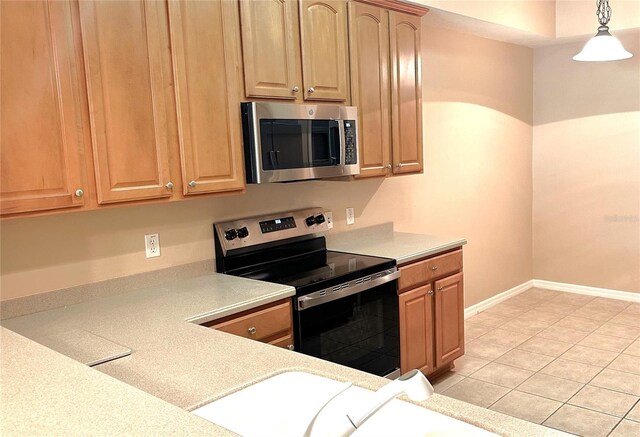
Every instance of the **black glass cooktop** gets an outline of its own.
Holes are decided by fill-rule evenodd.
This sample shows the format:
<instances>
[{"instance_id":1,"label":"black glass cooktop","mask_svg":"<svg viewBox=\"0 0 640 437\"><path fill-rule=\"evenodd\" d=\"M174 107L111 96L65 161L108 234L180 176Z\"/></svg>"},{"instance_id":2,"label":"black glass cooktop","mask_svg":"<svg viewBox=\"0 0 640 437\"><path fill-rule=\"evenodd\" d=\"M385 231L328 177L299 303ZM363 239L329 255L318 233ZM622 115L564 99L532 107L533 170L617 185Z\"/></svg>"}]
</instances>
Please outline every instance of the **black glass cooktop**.
<instances>
[{"instance_id":1,"label":"black glass cooktop","mask_svg":"<svg viewBox=\"0 0 640 437\"><path fill-rule=\"evenodd\" d=\"M248 278L289 285L302 289L313 284L321 284L318 288L324 288L339 283L344 282L395 266L395 261L390 259L340 252L332 251L324 251L258 266L239 275Z\"/></svg>"},{"instance_id":2,"label":"black glass cooktop","mask_svg":"<svg viewBox=\"0 0 640 437\"><path fill-rule=\"evenodd\" d=\"M290 285L296 288L297 295L305 294L349 281L390 268L396 265L395 260L377 257L326 250L326 244L323 237L319 237L312 240L282 244L240 255L216 259L218 272L264 281Z\"/></svg>"}]
</instances>

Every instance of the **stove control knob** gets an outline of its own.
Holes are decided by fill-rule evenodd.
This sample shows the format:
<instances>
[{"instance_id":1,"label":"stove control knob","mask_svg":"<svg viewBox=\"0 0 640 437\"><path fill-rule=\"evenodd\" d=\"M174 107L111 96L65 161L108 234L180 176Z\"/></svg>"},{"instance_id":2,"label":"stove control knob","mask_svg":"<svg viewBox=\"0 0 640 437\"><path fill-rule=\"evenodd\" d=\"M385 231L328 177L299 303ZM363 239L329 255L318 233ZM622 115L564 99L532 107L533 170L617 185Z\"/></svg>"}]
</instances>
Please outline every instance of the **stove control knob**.
<instances>
[{"instance_id":1,"label":"stove control knob","mask_svg":"<svg viewBox=\"0 0 640 437\"><path fill-rule=\"evenodd\" d=\"M306 218L305 221L308 227L309 226L313 226L316 222L316 218L314 216L310 216Z\"/></svg>"},{"instance_id":2,"label":"stove control knob","mask_svg":"<svg viewBox=\"0 0 640 437\"><path fill-rule=\"evenodd\" d=\"M245 238L248 237L249 233L247 227L244 227L237 229L237 237L241 238Z\"/></svg>"},{"instance_id":3,"label":"stove control knob","mask_svg":"<svg viewBox=\"0 0 640 437\"><path fill-rule=\"evenodd\" d=\"M324 215L322 214L320 214L316 216L314 220L316 224L321 224L325 222L326 220Z\"/></svg>"},{"instance_id":4,"label":"stove control knob","mask_svg":"<svg viewBox=\"0 0 640 437\"><path fill-rule=\"evenodd\" d=\"M226 231L225 232L225 239L230 241L235 239L238 235L235 229L231 229Z\"/></svg>"}]
</instances>

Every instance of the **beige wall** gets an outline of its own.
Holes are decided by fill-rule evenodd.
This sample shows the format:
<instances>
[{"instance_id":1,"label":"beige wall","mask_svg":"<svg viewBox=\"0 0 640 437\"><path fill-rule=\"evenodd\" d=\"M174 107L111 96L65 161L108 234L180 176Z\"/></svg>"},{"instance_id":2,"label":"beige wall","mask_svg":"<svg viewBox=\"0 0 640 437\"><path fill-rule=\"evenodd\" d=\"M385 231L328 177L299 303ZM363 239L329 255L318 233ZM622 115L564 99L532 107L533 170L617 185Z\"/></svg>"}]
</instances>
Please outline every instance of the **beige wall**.
<instances>
[{"instance_id":1,"label":"beige wall","mask_svg":"<svg viewBox=\"0 0 640 437\"><path fill-rule=\"evenodd\" d=\"M570 58L582 48L583 42L540 48L535 51L534 98L534 228L534 278L539 279L635 292L640 291L640 33L620 36L625 48L636 55L631 59L617 62L593 63L575 62Z\"/></svg>"},{"instance_id":2,"label":"beige wall","mask_svg":"<svg viewBox=\"0 0 640 437\"><path fill-rule=\"evenodd\" d=\"M556 28L556 9L555 0L426 0L416 0L415 2L430 7L500 25L520 31L548 37L554 37Z\"/></svg>"},{"instance_id":3,"label":"beige wall","mask_svg":"<svg viewBox=\"0 0 640 437\"><path fill-rule=\"evenodd\" d=\"M596 2L593 0L556 0L556 37L570 37L580 35L594 35L599 25L596 15ZM611 0L609 4L612 9L611 20L609 24L611 30L615 35L617 30L640 28L640 0Z\"/></svg>"},{"instance_id":4,"label":"beige wall","mask_svg":"<svg viewBox=\"0 0 640 437\"><path fill-rule=\"evenodd\" d=\"M213 254L212 223L229 218L316 205L333 209L337 231L347 229L344 213L346 207L355 207L358 227L393 221L399 230L465 237L469 242L465 250L467 306L531 279L531 222L532 50L453 32L425 27L423 31L425 174L350 182L309 182L248 187L247 195L194 200L164 205L149 205L6 221L2 223L1 254L2 300L210 258ZM162 257L147 260L144 256L143 234L160 233Z\"/></svg>"}]
</instances>

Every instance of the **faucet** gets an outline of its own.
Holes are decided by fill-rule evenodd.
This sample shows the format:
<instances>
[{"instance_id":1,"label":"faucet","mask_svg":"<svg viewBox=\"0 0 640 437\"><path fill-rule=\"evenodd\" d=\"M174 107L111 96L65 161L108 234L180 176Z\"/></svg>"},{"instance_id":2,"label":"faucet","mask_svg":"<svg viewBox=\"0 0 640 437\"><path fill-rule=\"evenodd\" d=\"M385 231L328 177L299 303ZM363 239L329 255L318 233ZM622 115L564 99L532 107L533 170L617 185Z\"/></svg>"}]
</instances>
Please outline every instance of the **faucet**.
<instances>
[{"instance_id":1,"label":"faucet","mask_svg":"<svg viewBox=\"0 0 640 437\"><path fill-rule=\"evenodd\" d=\"M385 405L399 395L406 394L412 401L423 401L428 399L434 394L434 389L425 376L419 370L415 369L408 372L384 386L375 392L370 400L364 405L354 408L346 413L344 417L337 419L331 433L332 436L346 437L350 435L355 431ZM312 419L303 435L307 437L312 435L313 426L318 416L330 402L350 387L352 383L345 383L320 409Z\"/></svg>"}]
</instances>

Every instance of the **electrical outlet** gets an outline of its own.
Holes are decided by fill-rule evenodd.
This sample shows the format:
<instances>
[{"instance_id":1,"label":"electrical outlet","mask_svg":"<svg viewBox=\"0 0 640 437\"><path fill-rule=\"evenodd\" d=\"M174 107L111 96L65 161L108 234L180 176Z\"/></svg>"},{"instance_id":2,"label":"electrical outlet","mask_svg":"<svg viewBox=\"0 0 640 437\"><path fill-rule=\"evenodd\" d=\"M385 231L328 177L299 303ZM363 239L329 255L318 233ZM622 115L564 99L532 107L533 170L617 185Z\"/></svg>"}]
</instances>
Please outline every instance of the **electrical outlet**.
<instances>
[{"instance_id":1,"label":"electrical outlet","mask_svg":"<svg viewBox=\"0 0 640 437\"><path fill-rule=\"evenodd\" d=\"M145 242L146 258L159 257L160 255L160 247L159 236L156 232L156 234L151 234L145 235Z\"/></svg>"},{"instance_id":2,"label":"electrical outlet","mask_svg":"<svg viewBox=\"0 0 640 437\"><path fill-rule=\"evenodd\" d=\"M332 211L331 213L330 211L324 213L326 220L328 229L332 229L333 227Z\"/></svg>"},{"instance_id":3,"label":"electrical outlet","mask_svg":"<svg viewBox=\"0 0 640 437\"><path fill-rule=\"evenodd\" d=\"M355 223L355 219L354 208L346 208L346 217L347 225L351 225Z\"/></svg>"}]
</instances>

